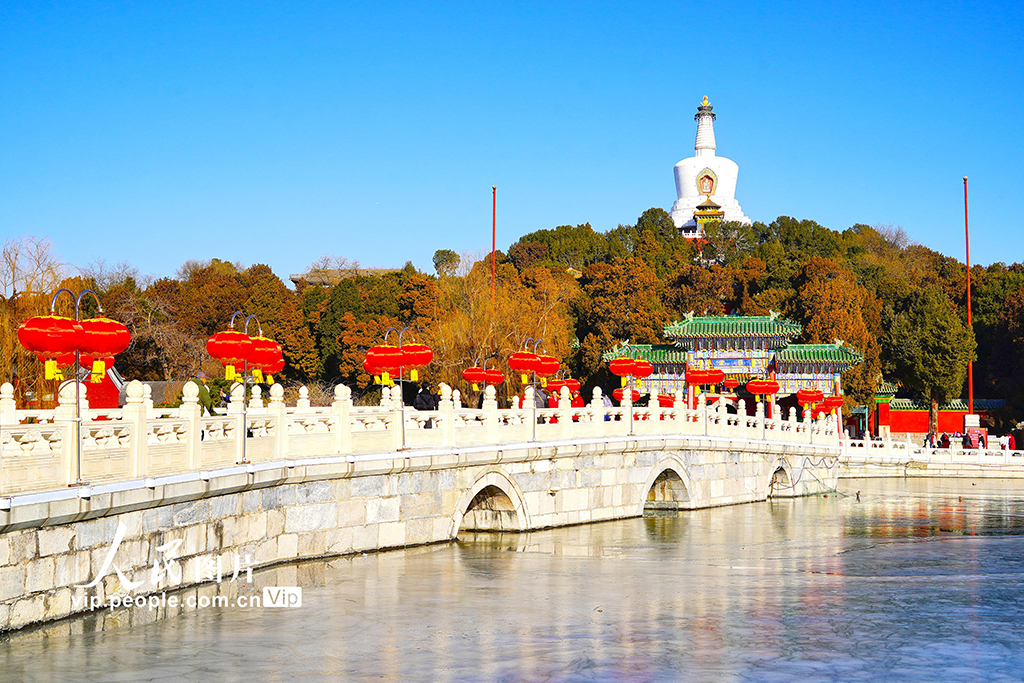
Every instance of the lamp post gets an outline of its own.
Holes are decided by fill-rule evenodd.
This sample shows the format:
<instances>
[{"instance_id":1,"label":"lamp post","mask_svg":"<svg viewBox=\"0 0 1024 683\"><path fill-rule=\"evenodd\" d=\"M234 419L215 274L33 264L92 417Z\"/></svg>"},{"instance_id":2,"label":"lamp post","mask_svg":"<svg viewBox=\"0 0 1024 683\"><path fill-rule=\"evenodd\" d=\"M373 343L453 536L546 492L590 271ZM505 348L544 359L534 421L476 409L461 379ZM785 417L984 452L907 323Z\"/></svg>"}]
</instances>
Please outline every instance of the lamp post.
<instances>
[{"instance_id":1,"label":"lamp post","mask_svg":"<svg viewBox=\"0 0 1024 683\"><path fill-rule=\"evenodd\" d=\"M76 436L75 441L76 451L75 486L83 486L87 484L81 479L81 432L80 389L81 380L85 378L81 375L80 356L80 349L76 347L75 352L74 372L75 392L75 428ZM61 288L52 297L50 309L52 315L55 311L56 303L61 293L65 292L75 301L75 322L81 322L81 304L83 297L87 294L91 295L97 303L98 313L104 313L102 305L96 293L90 289L83 290L77 297L67 288ZM60 384L63 386L68 380Z\"/></svg>"},{"instance_id":2,"label":"lamp post","mask_svg":"<svg viewBox=\"0 0 1024 683\"><path fill-rule=\"evenodd\" d=\"M968 192L967 185L968 179L965 175L963 178L964 188L965 226L966 260L966 282L967 290L966 294L967 310L967 318L968 326L973 334L971 295L969 240L968 199ZM974 414L973 405L973 361L968 361L968 400L969 414Z\"/></svg>"},{"instance_id":3,"label":"lamp post","mask_svg":"<svg viewBox=\"0 0 1024 683\"><path fill-rule=\"evenodd\" d=\"M492 304L495 299L496 265L495 263L496 245L496 185L492 185L492 251L491 255L492 259Z\"/></svg>"},{"instance_id":4,"label":"lamp post","mask_svg":"<svg viewBox=\"0 0 1024 683\"><path fill-rule=\"evenodd\" d=\"M247 400L246 398L248 385L253 378L248 373L249 360L247 356L243 361L242 386L243 386L242 399L242 428L241 432L242 446L242 454L241 463L248 463L247 456L247 443L248 435L247 412ZM243 334L248 335L248 327L251 320L256 319L260 337L263 333L261 324L256 314L250 314L245 319ZM229 325L230 329L234 329L235 318L240 315L246 315L240 310L233 313Z\"/></svg>"},{"instance_id":5,"label":"lamp post","mask_svg":"<svg viewBox=\"0 0 1024 683\"><path fill-rule=\"evenodd\" d=\"M401 416L401 450L406 449L406 437L405 414L404 396L403 359L399 351L399 405ZM403 327L398 333L398 347L401 351L402 345L402 339L404 332L410 329L409 327ZM388 337L391 331L394 331L398 328L392 327L385 332L384 343L386 346Z\"/></svg>"}]
</instances>

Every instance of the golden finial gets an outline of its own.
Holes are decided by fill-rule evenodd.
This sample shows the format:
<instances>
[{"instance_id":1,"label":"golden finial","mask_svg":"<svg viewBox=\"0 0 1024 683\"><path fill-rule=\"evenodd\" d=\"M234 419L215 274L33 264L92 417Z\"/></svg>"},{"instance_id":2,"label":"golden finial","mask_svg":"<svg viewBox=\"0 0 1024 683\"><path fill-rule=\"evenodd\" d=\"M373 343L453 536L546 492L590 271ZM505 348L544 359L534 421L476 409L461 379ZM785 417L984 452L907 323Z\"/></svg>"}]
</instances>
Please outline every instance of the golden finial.
<instances>
[{"instance_id":1,"label":"golden finial","mask_svg":"<svg viewBox=\"0 0 1024 683\"><path fill-rule=\"evenodd\" d=\"M701 104L701 106L705 106L703 107L709 106L709 104L708 97L705 95Z\"/></svg>"}]
</instances>

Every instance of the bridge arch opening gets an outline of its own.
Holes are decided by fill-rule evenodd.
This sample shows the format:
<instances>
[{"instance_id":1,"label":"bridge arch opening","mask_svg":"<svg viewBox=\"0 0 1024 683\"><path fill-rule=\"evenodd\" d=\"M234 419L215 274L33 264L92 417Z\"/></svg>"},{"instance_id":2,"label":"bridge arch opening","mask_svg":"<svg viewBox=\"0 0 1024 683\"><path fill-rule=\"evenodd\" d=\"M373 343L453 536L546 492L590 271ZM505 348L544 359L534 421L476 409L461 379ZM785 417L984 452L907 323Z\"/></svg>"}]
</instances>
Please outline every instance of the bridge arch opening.
<instances>
[{"instance_id":1,"label":"bridge arch opening","mask_svg":"<svg viewBox=\"0 0 1024 683\"><path fill-rule=\"evenodd\" d=\"M669 468L662 471L655 479L648 492L644 506L644 510L675 510L680 509L690 502L690 494L681 476L673 469Z\"/></svg>"},{"instance_id":2,"label":"bridge arch opening","mask_svg":"<svg viewBox=\"0 0 1024 683\"><path fill-rule=\"evenodd\" d=\"M519 531L521 526L518 513L512 499L498 486L492 484L483 487L473 498L463 516L459 528L459 532L479 531L502 532Z\"/></svg>"},{"instance_id":3,"label":"bridge arch opening","mask_svg":"<svg viewBox=\"0 0 1024 683\"><path fill-rule=\"evenodd\" d=\"M778 494L789 494L792 487L791 481L788 473L781 465L774 470L769 484L768 497L770 498Z\"/></svg>"}]
</instances>

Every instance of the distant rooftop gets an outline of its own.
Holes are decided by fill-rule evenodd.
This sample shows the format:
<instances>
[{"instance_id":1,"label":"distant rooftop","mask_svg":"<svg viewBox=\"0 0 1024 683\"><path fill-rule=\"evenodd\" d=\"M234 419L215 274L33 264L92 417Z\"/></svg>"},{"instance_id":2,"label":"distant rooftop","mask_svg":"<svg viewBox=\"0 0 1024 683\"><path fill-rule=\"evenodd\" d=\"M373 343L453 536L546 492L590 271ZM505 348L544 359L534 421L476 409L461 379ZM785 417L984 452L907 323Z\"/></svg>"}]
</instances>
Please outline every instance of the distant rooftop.
<instances>
[{"instance_id":1,"label":"distant rooftop","mask_svg":"<svg viewBox=\"0 0 1024 683\"><path fill-rule=\"evenodd\" d=\"M363 276L383 275L391 273L401 272L403 268L372 268L332 269L319 269L300 274L293 274L289 276L289 280L297 285L300 280L305 280L309 285L328 286L333 286L345 279Z\"/></svg>"},{"instance_id":2,"label":"distant rooftop","mask_svg":"<svg viewBox=\"0 0 1024 683\"><path fill-rule=\"evenodd\" d=\"M767 316L709 316L697 317L691 312L685 316L683 320L671 323L664 328L664 336L677 340L706 338L734 338L741 337L770 338L777 346L784 346L801 332L801 327L798 323L781 318L774 312Z\"/></svg>"},{"instance_id":3,"label":"distant rooftop","mask_svg":"<svg viewBox=\"0 0 1024 683\"><path fill-rule=\"evenodd\" d=\"M863 362L864 358L861 353L840 343L833 344L792 344L776 352L775 359L777 365L798 364L827 364L839 366L843 371Z\"/></svg>"}]
</instances>

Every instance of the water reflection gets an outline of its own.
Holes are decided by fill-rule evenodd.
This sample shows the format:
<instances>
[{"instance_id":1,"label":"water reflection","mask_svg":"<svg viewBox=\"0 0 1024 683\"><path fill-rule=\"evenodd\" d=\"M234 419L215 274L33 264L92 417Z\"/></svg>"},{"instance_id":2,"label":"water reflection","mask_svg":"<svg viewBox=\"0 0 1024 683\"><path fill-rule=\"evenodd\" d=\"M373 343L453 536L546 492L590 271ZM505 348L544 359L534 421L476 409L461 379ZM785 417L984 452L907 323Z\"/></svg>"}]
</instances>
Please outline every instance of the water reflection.
<instances>
[{"instance_id":1,"label":"water reflection","mask_svg":"<svg viewBox=\"0 0 1024 683\"><path fill-rule=\"evenodd\" d=\"M1019 559L1024 551L1024 494L1013 481L849 480L838 495L718 508L523 534L467 534L454 544L301 564L259 574L255 585L303 585L303 608L292 610L220 608L179 615L132 617L132 628L117 628L118 621L95 617L13 636L0 648L0 680L383 680L735 681L812 680L1017 680L1024 660L1024 582Z\"/></svg>"}]
</instances>

